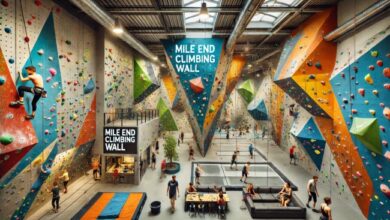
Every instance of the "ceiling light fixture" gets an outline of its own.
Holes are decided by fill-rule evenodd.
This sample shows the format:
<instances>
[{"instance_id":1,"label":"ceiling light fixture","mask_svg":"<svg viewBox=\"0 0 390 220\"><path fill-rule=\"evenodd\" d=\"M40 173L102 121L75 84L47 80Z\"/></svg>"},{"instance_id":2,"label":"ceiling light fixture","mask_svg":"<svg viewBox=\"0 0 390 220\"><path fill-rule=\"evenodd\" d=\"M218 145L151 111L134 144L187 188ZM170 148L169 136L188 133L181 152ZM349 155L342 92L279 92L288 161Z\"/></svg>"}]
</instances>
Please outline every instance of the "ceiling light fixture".
<instances>
[{"instance_id":1,"label":"ceiling light fixture","mask_svg":"<svg viewBox=\"0 0 390 220\"><path fill-rule=\"evenodd\" d=\"M124 30L123 29L120 23L119 18L115 18L114 28L112 29L113 33L118 34L122 34Z\"/></svg>"},{"instance_id":2,"label":"ceiling light fixture","mask_svg":"<svg viewBox=\"0 0 390 220\"><path fill-rule=\"evenodd\" d=\"M202 21L204 21L208 19L209 17L209 15L207 6L205 2L203 2L201 6L199 16Z\"/></svg>"}]
</instances>

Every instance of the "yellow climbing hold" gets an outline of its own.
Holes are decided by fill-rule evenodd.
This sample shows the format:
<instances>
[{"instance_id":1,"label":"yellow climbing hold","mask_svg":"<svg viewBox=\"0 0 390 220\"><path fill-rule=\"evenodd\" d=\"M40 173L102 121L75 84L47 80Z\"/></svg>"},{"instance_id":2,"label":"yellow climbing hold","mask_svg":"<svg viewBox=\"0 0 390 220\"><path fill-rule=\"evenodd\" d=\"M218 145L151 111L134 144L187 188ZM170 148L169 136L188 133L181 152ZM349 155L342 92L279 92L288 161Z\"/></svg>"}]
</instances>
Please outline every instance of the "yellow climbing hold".
<instances>
[{"instance_id":1,"label":"yellow climbing hold","mask_svg":"<svg viewBox=\"0 0 390 220\"><path fill-rule=\"evenodd\" d=\"M319 155L321 152L320 150L315 150L315 152L314 150L315 154Z\"/></svg>"},{"instance_id":2,"label":"yellow climbing hold","mask_svg":"<svg viewBox=\"0 0 390 220\"><path fill-rule=\"evenodd\" d=\"M365 78L364 76L365 81L369 84L373 84L374 82L370 74L368 74L370 73L366 74Z\"/></svg>"}]
</instances>

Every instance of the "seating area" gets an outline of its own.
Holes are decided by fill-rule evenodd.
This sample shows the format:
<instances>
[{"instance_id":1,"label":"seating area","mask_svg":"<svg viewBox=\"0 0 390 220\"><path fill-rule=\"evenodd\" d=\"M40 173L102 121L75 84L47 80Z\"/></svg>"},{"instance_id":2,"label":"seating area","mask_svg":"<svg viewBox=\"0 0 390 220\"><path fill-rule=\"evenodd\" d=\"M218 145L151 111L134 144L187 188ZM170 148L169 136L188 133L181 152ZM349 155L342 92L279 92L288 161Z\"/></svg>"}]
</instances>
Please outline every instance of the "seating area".
<instances>
[{"instance_id":1,"label":"seating area","mask_svg":"<svg viewBox=\"0 0 390 220\"><path fill-rule=\"evenodd\" d=\"M213 215L217 214L219 218L220 217L224 217L226 212L228 209L228 203L230 200L229 196L226 193L225 187L218 187L218 190L222 191L226 204L222 206L217 205L217 201L219 197L215 190L214 191L214 186L199 186L196 188L197 192L195 193L185 193L185 203L184 208L186 212L188 211L190 216L202 215L204 216L207 212L209 215Z\"/></svg>"},{"instance_id":2,"label":"seating area","mask_svg":"<svg viewBox=\"0 0 390 220\"><path fill-rule=\"evenodd\" d=\"M305 206L293 192L291 201L287 207L282 207L279 202L279 192L282 188L268 188L256 187L254 191L258 194L253 197L247 195L247 192L245 188L242 191L245 203L249 211L252 218L269 219L306 219L306 210Z\"/></svg>"}]
</instances>

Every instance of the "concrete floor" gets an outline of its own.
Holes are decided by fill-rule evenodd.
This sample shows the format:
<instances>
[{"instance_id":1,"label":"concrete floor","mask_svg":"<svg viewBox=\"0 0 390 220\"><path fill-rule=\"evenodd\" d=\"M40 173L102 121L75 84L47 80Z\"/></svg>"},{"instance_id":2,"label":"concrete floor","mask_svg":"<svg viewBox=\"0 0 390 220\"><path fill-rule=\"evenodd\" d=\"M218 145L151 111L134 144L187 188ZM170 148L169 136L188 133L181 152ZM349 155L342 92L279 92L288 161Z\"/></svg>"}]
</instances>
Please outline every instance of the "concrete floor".
<instances>
[{"instance_id":1,"label":"concrete floor","mask_svg":"<svg viewBox=\"0 0 390 220\"><path fill-rule=\"evenodd\" d=\"M191 172L191 162L188 161L188 146L186 143L192 141L190 134L186 134L185 143L179 146L179 161L181 165L181 171L176 175L179 182L180 196L177 201L177 210L173 215L169 209L169 201L166 191L167 183L170 178L168 175L163 181L159 181L159 173L158 169L154 170L148 169L144 176L140 185L119 184L115 185L93 180L91 172L85 176L72 183L68 188L69 193L61 195L60 208L58 213L52 212L50 201L41 208L28 217L28 219L69 219L83 207L92 197L97 192L146 192L148 197L139 219L176 219L180 220L194 218L213 219L217 219L217 216L211 216L207 214L203 217L190 217L184 210L184 192L187 185L190 180ZM301 200L305 202L307 198L305 191L306 182L312 176L302 168L298 166L291 166L286 158L289 156L275 145L269 144L267 148L267 140L257 140L255 146L259 150L265 155L268 155L269 160L293 182L300 190L296 193ZM221 138L217 137L205 158L202 158L198 152L195 153L195 159L201 161L223 161L230 160L230 157L220 156L216 153L221 150L226 151L231 151L237 147L242 152L247 151L247 147L252 136L242 137L237 139L231 138L229 141ZM351 207L347 203L336 198L332 198L333 217L337 220L344 220L349 219L360 220L365 218L357 207ZM240 192L227 191L231 201L229 205L230 210L227 215L227 219L251 219L247 209L240 209L242 196ZM162 201L162 208L161 213L157 216L150 216L149 212L150 210L149 205L153 200L158 200ZM307 219L319 219L319 214L315 213L311 210L307 210ZM325 186L319 184L320 202L326 194L327 190ZM241 162L245 162L251 159L246 155L242 155L237 159ZM260 156L257 156L251 161L256 162L264 161ZM162 148L156 159L158 164L162 158Z\"/></svg>"}]
</instances>

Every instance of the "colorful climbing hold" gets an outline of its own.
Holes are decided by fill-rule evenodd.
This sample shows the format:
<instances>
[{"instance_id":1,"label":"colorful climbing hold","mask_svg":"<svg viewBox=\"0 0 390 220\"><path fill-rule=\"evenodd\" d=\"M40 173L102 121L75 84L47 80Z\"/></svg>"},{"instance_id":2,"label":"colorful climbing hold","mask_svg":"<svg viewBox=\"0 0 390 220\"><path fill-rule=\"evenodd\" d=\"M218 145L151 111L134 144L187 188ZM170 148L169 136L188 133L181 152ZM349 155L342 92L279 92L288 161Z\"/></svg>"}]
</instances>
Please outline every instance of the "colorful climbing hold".
<instances>
[{"instance_id":1,"label":"colorful climbing hold","mask_svg":"<svg viewBox=\"0 0 390 220\"><path fill-rule=\"evenodd\" d=\"M6 80L5 79L4 77L0 76L0 85L4 85Z\"/></svg>"},{"instance_id":2,"label":"colorful climbing hold","mask_svg":"<svg viewBox=\"0 0 390 220\"><path fill-rule=\"evenodd\" d=\"M378 90L373 90L372 92L374 95L378 95L379 91L378 93Z\"/></svg>"},{"instance_id":3,"label":"colorful climbing hold","mask_svg":"<svg viewBox=\"0 0 390 220\"><path fill-rule=\"evenodd\" d=\"M374 65L370 65L369 68L369 70L374 70L375 69Z\"/></svg>"},{"instance_id":4,"label":"colorful climbing hold","mask_svg":"<svg viewBox=\"0 0 390 220\"><path fill-rule=\"evenodd\" d=\"M27 44L30 40L30 39L27 35L25 38L24 36L24 40Z\"/></svg>"},{"instance_id":5,"label":"colorful climbing hold","mask_svg":"<svg viewBox=\"0 0 390 220\"><path fill-rule=\"evenodd\" d=\"M385 83L384 86L385 89L390 90L390 83Z\"/></svg>"},{"instance_id":6,"label":"colorful climbing hold","mask_svg":"<svg viewBox=\"0 0 390 220\"><path fill-rule=\"evenodd\" d=\"M40 49L37 51L38 55L43 55L44 54L44 50L42 49Z\"/></svg>"},{"instance_id":7,"label":"colorful climbing hold","mask_svg":"<svg viewBox=\"0 0 390 220\"><path fill-rule=\"evenodd\" d=\"M365 81L369 84L373 84L373 80L370 74L368 74L370 73L366 74L365 78L364 76Z\"/></svg>"},{"instance_id":8,"label":"colorful climbing hold","mask_svg":"<svg viewBox=\"0 0 390 220\"><path fill-rule=\"evenodd\" d=\"M371 56L376 57L377 57L379 53L377 52L379 51L371 51Z\"/></svg>"},{"instance_id":9,"label":"colorful climbing hold","mask_svg":"<svg viewBox=\"0 0 390 220\"><path fill-rule=\"evenodd\" d=\"M49 73L52 74L50 75L54 77L55 76L57 72L54 68L50 68L49 71Z\"/></svg>"},{"instance_id":10,"label":"colorful climbing hold","mask_svg":"<svg viewBox=\"0 0 390 220\"><path fill-rule=\"evenodd\" d=\"M8 7L9 6L9 2L5 0L2 0L1 3L4 7Z\"/></svg>"},{"instance_id":11,"label":"colorful climbing hold","mask_svg":"<svg viewBox=\"0 0 390 220\"><path fill-rule=\"evenodd\" d=\"M390 108L386 107L385 107L383 111L383 115L389 120L390 120Z\"/></svg>"},{"instance_id":12,"label":"colorful climbing hold","mask_svg":"<svg viewBox=\"0 0 390 220\"><path fill-rule=\"evenodd\" d=\"M381 67L383 66L383 61L382 60L378 60L377 63L378 66Z\"/></svg>"},{"instance_id":13,"label":"colorful climbing hold","mask_svg":"<svg viewBox=\"0 0 390 220\"><path fill-rule=\"evenodd\" d=\"M383 69L383 75L388 78L390 78L390 68L388 67L387 67Z\"/></svg>"},{"instance_id":14,"label":"colorful climbing hold","mask_svg":"<svg viewBox=\"0 0 390 220\"><path fill-rule=\"evenodd\" d=\"M386 195L386 197L390 198L390 191L389 187L385 184L382 183L380 186L380 191L381 189L382 193Z\"/></svg>"},{"instance_id":15,"label":"colorful climbing hold","mask_svg":"<svg viewBox=\"0 0 390 220\"><path fill-rule=\"evenodd\" d=\"M15 60L11 58L7 61L11 64L12 64L16 61Z\"/></svg>"},{"instance_id":16,"label":"colorful climbing hold","mask_svg":"<svg viewBox=\"0 0 390 220\"><path fill-rule=\"evenodd\" d=\"M358 88L358 93L362 96L364 97L365 95L365 89L361 88L359 90Z\"/></svg>"},{"instance_id":17,"label":"colorful climbing hold","mask_svg":"<svg viewBox=\"0 0 390 220\"><path fill-rule=\"evenodd\" d=\"M374 116L375 116L376 112L374 109L369 109L369 113Z\"/></svg>"},{"instance_id":18,"label":"colorful climbing hold","mask_svg":"<svg viewBox=\"0 0 390 220\"><path fill-rule=\"evenodd\" d=\"M11 34L11 28L7 27L3 29L5 30L4 31L9 34L10 32Z\"/></svg>"},{"instance_id":19,"label":"colorful climbing hold","mask_svg":"<svg viewBox=\"0 0 390 220\"><path fill-rule=\"evenodd\" d=\"M4 145L7 145L13 142L14 140L13 136L12 136L8 134L4 134L0 136L0 143Z\"/></svg>"},{"instance_id":20,"label":"colorful climbing hold","mask_svg":"<svg viewBox=\"0 0 390 220\"><path fill-rule=\"evenodd\" d=\"M70 40L66 40L65 42L67 45L71 45L71 41Z\"/></svg>"},{"instance_id":21,"label":"colorful climbing hold","mask_svg":"<svg viewBox=\"0 0 390 220\"><path fill-rule=\"evenodd\" d=\"M41 4L42 6L42 1L40 0L35 0L34 3L35 5L39 7Z\"/></svg>"},{"instance_id":22,"label":"colorful climbing hold","mask_svg":"<svg viewBox=\"0 0 390 220\"><path fill-rule=\"evenodd\" d=\"M191 79L190 82L190 87L193 91L193 92L198 94L203 92L204 90L204 85L203 85L201 77L196 77L198 78Z\"/></svg>"}]
</instances>

